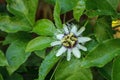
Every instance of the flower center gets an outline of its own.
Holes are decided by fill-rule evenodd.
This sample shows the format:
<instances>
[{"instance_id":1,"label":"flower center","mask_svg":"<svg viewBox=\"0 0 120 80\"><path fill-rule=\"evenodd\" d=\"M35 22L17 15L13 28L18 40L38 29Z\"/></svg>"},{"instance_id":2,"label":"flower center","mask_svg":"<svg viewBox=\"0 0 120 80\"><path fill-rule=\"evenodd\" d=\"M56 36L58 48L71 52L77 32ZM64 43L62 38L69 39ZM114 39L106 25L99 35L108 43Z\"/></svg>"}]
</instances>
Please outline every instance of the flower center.
<instances>
[{"instance_id":1,"label":"flower center","mask_svg":"<svg viewBox=\"0 0 120 80\"><path fill-rule=\"evenodd\" d=\"M68 47L66 48L71 48L75 46L78 40L76 36L72 33L65 35L61 41L63 46Z\"/></svg>"}]
</instances>

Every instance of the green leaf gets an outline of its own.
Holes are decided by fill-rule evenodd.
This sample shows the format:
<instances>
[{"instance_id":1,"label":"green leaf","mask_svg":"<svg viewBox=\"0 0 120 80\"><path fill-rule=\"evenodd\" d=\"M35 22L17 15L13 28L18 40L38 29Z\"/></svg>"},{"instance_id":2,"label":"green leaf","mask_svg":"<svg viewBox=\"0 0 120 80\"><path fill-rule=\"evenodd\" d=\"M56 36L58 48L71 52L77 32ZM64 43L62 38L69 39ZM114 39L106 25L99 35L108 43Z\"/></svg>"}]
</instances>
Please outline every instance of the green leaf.
<instances>
[{"instance_id":1,"label":"green leaf","mask_svg":"<svg viewBox=\"0 0 120 80\"><path fill-rule=\"evenodd\" d=\"M16 73L14 74L7 79L9 80L23 80L23 77L19 74Z\"/></svg>"},{"instance_id":2,"label":"green leaf","mask_svg":"<svg viewBox=\"0 0 120 80\"><path fill-rule=\"evenodd\" d=\"M16 33L10 33L6 36L4 42L3 40L3 45L9 44L15 41L20 39L21 40L27 40L25 39L30 40L31 38L31 34L30 34L26 32L18 32ZM23 37L23 35L24 35L24 36Z\"/></svg>"},{"instance_id":3,"label":"green leaf","mask_svg":"<svg viewBox=\"0 0 120 80\"><path fill-rule=\"evenodd\" d=\"M35 1L31 0L7 0L7 8L10 12L16 16L26 19L29 23L29 24L33 25L35 21L35 17L37 8L38 0L33 0ZM31 6L32 4L32 8Z\"/></svg>"},{"instance_id":4,"label":"green leaf","mask_svg":"<svg viewBox=\"0 0 120 80\"><path fill-rule=\"evenodd\" d=\"M28 44L26 48L26 52L31 52L37 50L42 50L48 47L50 47L50 43L54 40L52 38L48 37L37 37L33 39L28 43Z\"/></svg>"},{"instance_id":5,"label":"green leaf","mask_svg":"<svg viewBox=\"0 0 120 80\"><path fill-rule=\"evenodd\" d=\"M95 40L91 40L88 44L87 42L85 46L87 47L87 51L89 52L95 48L98 44L99 43Z\"/></svg>"},{"instance_id":6,"label":"green leaf","mask_svg":"<svg viewBox=\"0 0 120 80\"><path fill-rule=\"evenodd\" d=\"M0 75L0 80L3 80L3 78L1 74Z\"/></svg>"},{"instance_id":7,"label":"green leaf","mask_svg":"<svg viewBox=\"0 0 120 80\"><path fill-rule=\"evenodd\" d=\"M56 1L60 4L61 8L61 13L65 13L73 9L76 5L79 0L44 0L47 2L51 4L55 4Z\"/></svg>"},{"instance_id":8,"label":"green leaf","mask_svg":"<svg viewBox=\"0 0 120 80\"><path fill-rule=\"evenodd\" d=\"M45 80L45 78L46 76L56 63L57 62L59 62L57 61L61 58L60 57L56 57L55 54L57 53L58 49L56 48L54 48L46 57L42 63L39 69L39 76L38 80Z\"/></svg>"},{"instance_id":9,"label":"green leaf","mask_svg":"<svg viewBox=\"0 0 120 80\"><path fill-rule=\"evenodd\" d=\"M109 63L103 67L98 69L99 72L102 76L108 80L111 80L111 76L113 63L111 62Z\"/></svg>"},{"instance_id":10,"label":"green leaf","mask_svg":"<svg viewBox=\"0 0 120 80\"><path fill-rule=\"evenodd\" d=\"M78 1L78 2L76 6L73 10L73 15L76 20L79 21L79 19L83 13L86 7L85 4L85 0L82 0Z\"/></svg>"},{"instance_id":11,"label":"green leaf","mask_svg":"<svg viewBox=\"0 0 120 80\"><path fill-rule=\"evenodd\" d=\"M31 53L25 53L26 46L28 42L28 41L17 40L12 43L11 44L8 48L6 54L6 55L9 65L7 68L8 72L11 74L20 67L20 65L24 63L27 59Z\"/></svg>"},{"instance_id":12,"label":"green leaf","mask_svg":"<svg viewBox=\"0 0 120 80\"><path fill-rule=\"evenodd\" d=\"M92 16L94 12L94 17L96 13L96 15L116 15L116 9L113 8L113 6L110 5L115 2L114 1L117 1L115 0L113 1L111 0L111 2L110 2L110 0L109 0L109 3L108 0L105 0L103 1L103 0L88 0L86 2L87 15L89 16L89 15ZM117 3L116 5L119 4ZM111 4L110 4L111 3Z\"/></svg>"},{"instance_id":13,"label":"green leaf","mask_svg":"<svg viewBox=\"0 0 120 80\"><path fill-rule=\"evenodd\" d=\"M5 38L4 42L3 40L3 45L9 44L17 40L19 36L20 37L22 35L15 33L9 33Z\"/></svg>"},{"instance_id":14,"label":"green leaf","mask_svg":"<svg viewBox=\"0 0 120 80\"><path fill-rule=\"evenodd\" d=\"M112 77L112 80L120 80L120 56L119 56L114 60L113 65Z\"/></svg>"},{"instance_id":15,"label":"green leaf","mask_svg":"<svg viewBox=\"0 0 120 80\"><path fill-rule=\"evenodd\" d=\"M81 68L80 65L81 65L81 61L78 59L73 59L69 62L65 60L61 60L63 61L59 63L61 64L59 64L55 74L55 80L94 80L92 78L92 74L90 70L90 69Z\"/></svg>"},{"instance_id":16,"label":"green leaf","mask_svg":"<svg viewBox=\"0 0 120 80\"><path fill-rule=\"evenodd\" d=\"M115 1L111 0L106 0L111 6L116 12L116 10L119 4L119 0L113 0Z\"/></svg>"},{"instance_id":17,"label":"green leaf","mask_svg":"<svg viewBox=\"0 0 120 80\"><path fill-rule=\"evenodd\" d=\"M55 4L56 0L43 0L46 2L50 4Z\"/></svg>"},{"instance_id":18,"label":"green leaf","mask_svg":"<svg viewBox=\"0 0 120 80\"><path fill-rule=\"evenodd\" d=\"M101 42L108 39L113 38L112 30L111 26L112 25L108 23L111 23L111 19L108 17L101 17L103 18L99 18L96 22L94 29L95 36L98 42Z\"/></svg>"},{"instance_id":19,"label":"green leaf","mask_svg":"<svg viewBox=\"0 0 120 80\"><path fill-rule=\"evenodd\" d=\"M43 60L46 56L45 52L46 54L46 50L40 50L42 51L39 50L34 52L36 53L35 54L41 58L43 58Z\"/></svg>"},{"instance_id":20,"label":"green leaf","mask_svg":"<svg viewBox=\"0 0 120 80\"><path fill-rule=\"evenodd\" d=\"M86 68L96 66L98 67L102 67L109 62L115 57L120 54L119 50L120 52L120 39L111 39L113 40L108 40L100 44L89 53L88 53L82 62L82 66L81 64L82 67L88 67Z\"/></svg>"},{"instance_id":21,"label":"green leaf","mask_svg":"<svg viewBox=\"0 0 120 80\"><path fill-rule=\"evenodd\" d=\"M1 17L0 20L0 30L4 31L8 33L14 33L20 31L30 31L31 29L30 25L26 22L25 21L25 20L20 18L14 17L4 16L0 16Z\"/></svg>"},{"instance_id":22,"label":"green leaf","mask_svg":"<svg viewBox=\"0 0 120 80\"><path fill-rule=\"evenodd\" d=\"M8 64L6 57L5 57L3 52L0 50L0 66L7 66Z\"/></svg>"},{"instance_id":23,"label":"green leaf","mask_svg":"<svg viewBox=\"0 0 120 80\"><path fill-rule=\"evenodd\" d=\"M65 13L73 9L76 5L79 0L56 0L60 3L61 9L61 13Z\"/></svg>"},{"instance_id":24,"label":"green leaf","mask_svg":"<svg viewBox=\"0 0 120 80\"><path fill-rule=\"evenodd\" d=\"M8 78L9 75L7 69L6 71L6 67L0 67L0 74L1 74L3 79L6 78Z\"/></svg>"},{"instance_id":25,"label":"green leaf","mask_svg":"<svg viewBox=\"0 0 120 80\"><path fill-rule=\"evenodd\" d=\"M54 34L56 30L54 25L50 20L46 19L42 19L42 20L37 21L34 28L33 27L33 32L37 33L39 35L45 35L50 36L54 35Z\"/></svg>"},{"instance_id":26,"label":"green leaf","mask_svg":"<svg viewBox=\"0 0 120 80\"><path fill-rule=\"evenodd\" d=\"M62 28L62 23L60 18L60 14L61 8L59 3L58 2L57 0L54 8L54 14L53 12L55 24L57 28Z\"/></svg>"}]
</instances>

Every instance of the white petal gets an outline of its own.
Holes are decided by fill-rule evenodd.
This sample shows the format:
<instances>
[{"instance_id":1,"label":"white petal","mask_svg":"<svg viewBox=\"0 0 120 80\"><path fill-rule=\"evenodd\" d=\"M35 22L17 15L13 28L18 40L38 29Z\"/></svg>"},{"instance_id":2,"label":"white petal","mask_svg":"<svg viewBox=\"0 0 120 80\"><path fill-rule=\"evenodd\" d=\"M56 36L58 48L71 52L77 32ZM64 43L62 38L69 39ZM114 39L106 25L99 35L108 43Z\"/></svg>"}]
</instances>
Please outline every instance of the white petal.
<instances>
[{"instance_id":1,"label":"white petal","mask_svg":"<svg viewBox=\"0 0 120 80\"><path fill-rule=\"evenodd\" d=\"M56 38L60 40L63 38L64 34L60 34L56 35Z\"/></svg>"},{"instance_id":2,"label":"white petal","mask_svg":"<svg viewBox=\"0 0 120 80\"><path fill-rule=\"evenodd\" d=\"M78 41L79 43L83 43L91 40L91 38L87 37L78 37Z\"/></svg>"},{"instance_id":3,"label":"white petal","mask_svg":"<svg viewBox=\"0 0 120 80\"><path fill-rule=\"evenodd\" d=\"M77 47L82 50L85 51L87 51L87 48L79 44L77 44Z\"/></svg>"},{"instance_id":4,"label":"white petal","mask_svg":"<svg viewBox=\"0 0 120 80\"><path fill-rule=\"evenodd\" d=\"M67 61L70 61L71 57L71 49L68 49L67 56Z\"/></svg>"},{"instance_id":5,"label":"white petal","mask_svg":"<svg viewBox=\"0 0 120 80\"><path fill-rule=\"evenodd\" d=\"M72 27L71 32L75 34L76 36L77 31L77 27L74 25L72 25Z\"/></svg>"},{"instance_id":6,"label":"white petal","mask_svg":"<svg viewBox=\"0 0 120 80\"><path fill-rule=\"evenodd\" d=\"M55 41L51 43L51 47L52 46L60 45L61 43L61 41Z\"/></svg>"},{"instance_id":7,"label":"white petal","mask_svg":"<svg viewBox=\"0 0 120 80\"><path fill-rule=\"evenodd\" d=\"M85 31L85 27L81 27L79 31L78 31L76 35L79 36L81 34L82 34L83 31Z\"/></svg>"},{"instance_id":8,"label":"white petal","mask_svg":"<svg viewBox=\"0 0 120 80\"><path fill-rule=\"evenodd\" d=\"M80 58L81 56L81 54L78 48L76 47L72 49L73 54L76 58Z\"/></svg>"},{"instance_id":9,"label":"white petal","mask_svg":"<svg viewBox=\"0 0 120 80\"><path fill-rule=\"evenodd\" d=\"M69 32L67 25L63 24L63 27L66 34L70 33Z\"/></svg>"},{"instance_id":10,"label":"white petal","mask_svg":"<svg viewBox=\"0 0 120 80\"><path fill-rule=\"evenodd\" d=\"M57 56L59 56L63 54L67 49L63 46L58 50L58 51L56 55Z\"/></svg>"}]
</instances>

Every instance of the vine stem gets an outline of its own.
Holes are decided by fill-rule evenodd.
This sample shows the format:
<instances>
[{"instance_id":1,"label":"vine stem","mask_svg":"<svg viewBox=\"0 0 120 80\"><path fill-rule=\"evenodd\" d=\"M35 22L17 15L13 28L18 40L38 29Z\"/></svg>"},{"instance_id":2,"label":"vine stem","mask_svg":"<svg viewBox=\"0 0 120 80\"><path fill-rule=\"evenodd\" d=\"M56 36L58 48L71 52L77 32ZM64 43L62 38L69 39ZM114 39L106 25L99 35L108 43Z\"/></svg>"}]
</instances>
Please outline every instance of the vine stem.
<instances>
[{"instance_id":1,"label":"vine stem","mask_svg":"<svg viewBox=\"0 0 120 80\"><path fill-rule=\"evenodd\" d=\"M88 23L88 19L83 26L85 27Z\"/></svg>"},{"instance_id":2,"label":"vine stem","mask_svg":"<svg viewBox=\"0 0 120 80\"><path fill-rule=\"evenodd\" d=\"M66 20L66 14L64 14L63 21L64 24Z\"/></svg>"},{"instance_id":3,"label":"vine stem","mask_svg":"<svg viewBox=\"0 0 120 80\"><path fill-rule=\"evenodd\" d=\"M74 18L71 19L66 22L67 23L68 23L74 20Z\"/></svg>"},{"instance_id":4,"label":"vine stem","mask_svg":"<svg viewBox=\"0 0 120 80\"><path fill-rule=\"evenodd\" d=\"M53 73L52 72L52 77L51 75L50 80L52 80L55 73L62 59L60 59L59 62L58 62L56 67Z\"/></svg>"}]
</instances>

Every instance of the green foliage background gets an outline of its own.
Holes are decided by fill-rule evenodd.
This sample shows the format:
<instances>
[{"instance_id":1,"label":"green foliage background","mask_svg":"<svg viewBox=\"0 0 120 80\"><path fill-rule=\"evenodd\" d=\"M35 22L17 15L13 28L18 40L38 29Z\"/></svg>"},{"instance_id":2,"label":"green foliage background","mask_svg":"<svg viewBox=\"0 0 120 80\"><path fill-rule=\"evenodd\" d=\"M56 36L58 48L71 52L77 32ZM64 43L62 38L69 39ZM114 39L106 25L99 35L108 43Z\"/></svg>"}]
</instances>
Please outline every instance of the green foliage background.
<instances>
[{"instance_id":1,"label":"green foliage background","mask_svg":"<svg viewBox=\"0 0 120 80\"><path fill-rule=\"evenodd\" d=\"M120 0L6 0L6 2L4 3L0 3L0 80L120 80L120 39L118 38L114 38L113 36L115 31L113 29L111 25L112 21L112 20L116 20L120 18L120 14L118 8L120 1ZM91 37L92 39L91 41L85 44L88 49L87 53L82 51L82 58L78 59L72 57L71 61L66 61L66 57L63 56L59 57L54 56L59 48L60 47L52 47L51 48L50 43L54 41L54 33L55 33L57 29L62 29L62 24L66 23L67 22L71 22L79 25L79 28L84 25L87 20L89 22L85 25L86 29L83 35L85 35ZM51 6L53 19L45 18L36 19L37 12L39 8L38 8L43 2L48 5ZM62 18L62 15L64 15L64 18Z\"/></svg>"}]
</instances>

